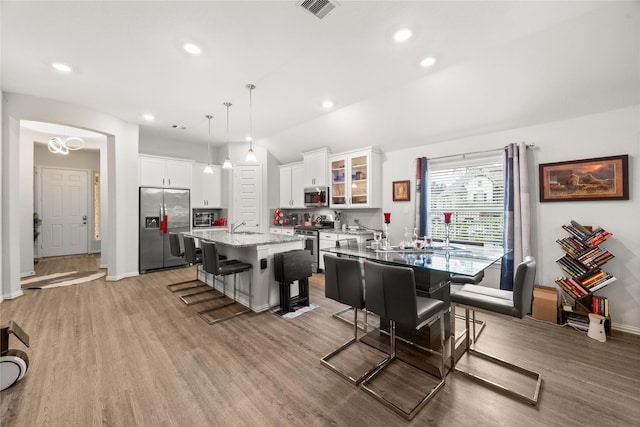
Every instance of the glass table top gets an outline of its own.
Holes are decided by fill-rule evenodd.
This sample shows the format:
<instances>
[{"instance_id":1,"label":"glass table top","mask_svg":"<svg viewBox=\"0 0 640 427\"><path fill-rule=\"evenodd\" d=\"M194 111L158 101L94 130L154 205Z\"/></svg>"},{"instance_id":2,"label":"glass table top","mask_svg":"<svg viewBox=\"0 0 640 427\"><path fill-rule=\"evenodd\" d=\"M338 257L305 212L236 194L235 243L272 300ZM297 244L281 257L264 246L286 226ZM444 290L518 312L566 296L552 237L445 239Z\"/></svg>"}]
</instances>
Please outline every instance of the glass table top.
<instances>
[{"instance_id":1,"label":"glass table top","mask_svg":"<svg viewBox=\"0 0 640 427\"><path fill-rule=\"evenodd\" d=\"M391 263L396 265L407 266L456 274L472 276L482 271L495 262L499 260L508 252L499 247L452 244L449 248L437 245L424 249L405 249L401 248L381 249L372 249L364 245L359 245L358 248L336 247L321 249L321 252L344 255L368 260Z\"/></svg>"}]
</instances>

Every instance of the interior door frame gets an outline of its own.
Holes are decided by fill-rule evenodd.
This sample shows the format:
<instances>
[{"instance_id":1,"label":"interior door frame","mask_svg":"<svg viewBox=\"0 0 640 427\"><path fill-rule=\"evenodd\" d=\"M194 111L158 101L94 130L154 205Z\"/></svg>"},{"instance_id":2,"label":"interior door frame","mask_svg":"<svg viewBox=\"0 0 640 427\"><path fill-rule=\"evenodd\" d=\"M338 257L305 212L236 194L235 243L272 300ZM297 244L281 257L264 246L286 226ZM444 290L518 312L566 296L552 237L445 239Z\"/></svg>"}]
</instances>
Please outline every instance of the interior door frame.
<instances>
[{"instance_id":1,"label":"interior door frame","mask_svg":"<svg viewBox=\"0 0 640 427\"><path fill-rule=\"evenodd\" d=\"M94 209L92 194L94 171L89 169L56 167L52 166L40 165L37 167L38 179L34 180L36 183L36 187L34 191L34 196L36 200L36 211L41 219L42 217L43 205L43 191L42 193L44 175L42 170L47 169L73 171L75 172L82 171L87 174L87 219L87 225L93 231L95 227L94 220L95 214ZM43 251L42 233L40 233L38 237L36 249L37 250L34 254L34 258L41 258ZM91 240L93 236L93 232L90 233L88 228L86 233L87 245L87 254L91 253Z\"/></svg>"}]
</instances>

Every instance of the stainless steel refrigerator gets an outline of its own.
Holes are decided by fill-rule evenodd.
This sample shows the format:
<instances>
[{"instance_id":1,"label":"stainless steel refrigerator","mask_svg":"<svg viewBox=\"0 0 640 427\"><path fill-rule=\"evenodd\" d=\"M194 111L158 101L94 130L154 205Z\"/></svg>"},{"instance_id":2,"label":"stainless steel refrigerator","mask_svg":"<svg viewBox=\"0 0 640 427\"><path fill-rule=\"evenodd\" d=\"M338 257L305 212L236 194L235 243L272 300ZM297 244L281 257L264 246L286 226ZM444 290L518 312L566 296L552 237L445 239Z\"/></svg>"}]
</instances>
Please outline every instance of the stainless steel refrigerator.
<instances>
[{"instance_id":1,"label":"stainless steel refrigerator","mask_svg":"<svg viewBox=\"0 0 640 427\"><path fill-rule=\"evenodd\" d=\"M148 271L185 265L187 264L184 258L171 256L169 244L169 232L181 233L190 231L190 191L186 189L171 189L140 187L139 194L139 210L140 214L139 231L139 270L141 274Z\"/></svg>"}]
</instances>

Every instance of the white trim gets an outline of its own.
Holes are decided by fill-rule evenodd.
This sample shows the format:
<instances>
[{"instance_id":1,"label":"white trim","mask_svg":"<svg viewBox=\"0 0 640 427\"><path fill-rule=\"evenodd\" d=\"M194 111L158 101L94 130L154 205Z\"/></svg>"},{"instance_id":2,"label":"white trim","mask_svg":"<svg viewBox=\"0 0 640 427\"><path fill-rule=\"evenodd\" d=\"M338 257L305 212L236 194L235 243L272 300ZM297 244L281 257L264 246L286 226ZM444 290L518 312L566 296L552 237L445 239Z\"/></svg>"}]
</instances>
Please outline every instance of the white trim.
<instances>
[{"instance_id":1,"label":"white trim","mask_svg":"<svg viewBox=\"0 0 640 427\"><path fill-rule=\"evenodd\" d=\"M2 295L3 299L6 300L14 299L18 297L23 296L24 294L21 289L19 290L7 295L6 294Z\"/></svg>"},{"instance_id":2,"label":"white trim","mask_svg":"<svg viewBox=\"0 0 640 427\"><path fill-rule=\"evenodd\" d=\"M35 271L28 271L30 272L25 272L20 274L20 278L26 277L30 277L35 275L36 274Z\"/></svg>"},{"instance_id":3,"label":"white trim","mask_svg":"<svg viewBox=\"0 0 640 427\"><path fill-rule=\"evenodd\" d=\"M140 274L137 272L128 272L130 273L126 273L116 276L106 276L105 280L108 281L118 281L126 278L139 276L138 275Z\"/></svg>"},{"instance_id":4,"label":"white trim","mask_svg":"<svg viewBox=\"0 0 640 427\"><path fill-rule=\"evenodd\" d=\"M640 327L636 327L628 325L624 325L616 324L611 326L611 329L617 331L628 333L636 335L640 335Z\"/></svg>"}]
</instances>

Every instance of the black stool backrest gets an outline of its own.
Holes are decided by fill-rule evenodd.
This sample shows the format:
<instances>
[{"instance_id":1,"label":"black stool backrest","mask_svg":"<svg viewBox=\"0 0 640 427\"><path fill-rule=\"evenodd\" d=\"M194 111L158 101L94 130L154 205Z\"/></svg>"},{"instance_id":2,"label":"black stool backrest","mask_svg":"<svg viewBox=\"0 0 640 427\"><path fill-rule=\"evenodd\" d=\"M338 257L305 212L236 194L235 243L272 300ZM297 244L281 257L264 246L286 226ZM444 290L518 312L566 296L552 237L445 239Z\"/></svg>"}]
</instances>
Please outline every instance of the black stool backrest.
<instances>
[{"instance_id":1,"label":"black stool backrest","mask_svg":"<svg viewBox=\"0 0 640 427\"><path fill-rule=\"evenodd\" d=\"M356 238L346 238L348 239L344 239L336 240L336 247L339 247L353 249L358 249L358 242Z\"/></svg>"},{"instance_id":2,"label":"black stool backrest","mask_svg":"<svg viewBox=\"0 0 640 427\"><path fill-rule=\"evenodd\" d=\"M359 309L363 309L365 304L360 263L357 259L340 258L326 254L324 255L325 269L325 297Z\"/></svg>"},{"instance_id":3,"label":"black stool backrest","mask_svg":"<svg viewBox=\"0 0 640 427\"><path fill-rule=\"evenodd\" d=\"M364 261L365 281L366 309L375 313L386 319L395 321L400 326L411 328L415 328L418 322L417 311L416 289L414 272L411 268Z\"/></svg>"},{"instance_id":4,"label":"black stool backrest","mask_svg":"<svg viewBox=\"0 0 640 427\"><path fill-rule=\"evenodd\" d=\"M195 238L188 236L183 236L184 248L184 256L186 261L191 264L195 264L201 261L197 256L195 242Z\"/></svg>"},{"instance_id":5,"label":"black stool backrest","mask_svg":"<svg viewBox=\"0 0 640 427\"><path fill-rule=\"evenodd\" d=\"M220 267L219 256L217 248L215 244L211 242L201 242L201 246L203 254L203 267L204 271L211 274L218 275L220 271Z\"/></svg>"},{"instance_id":6,"label":"black stool backrest","mask_svg":"<svg viewBox=\"0 0 640 427\"><path fill-rule=\"evenodd\" d=\"M534 258L528 255L517 267L514 280L513 291L513 301L517 316L521 318L526 314L531 312L532 297L533 293L534 281L536 273L536 262Z\"/></svg>"},{"instance_id":7,"label":"black stool backrest","mask_svg":"<svg viewBox=\"0 0 640 427\"><path fill-rule=\"evenodd\" d=\"M178 234L171 232L169 232L169 240L170 252L172 256L178 257L182 257L184 255L183 254L180 247L180 242Z\"/></svg>"}]
</instances>

